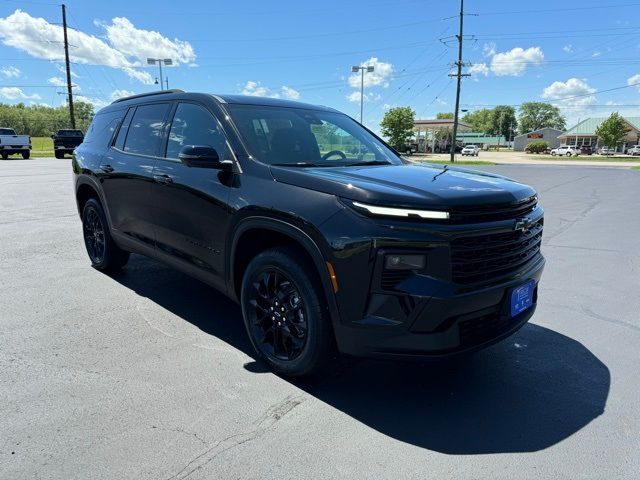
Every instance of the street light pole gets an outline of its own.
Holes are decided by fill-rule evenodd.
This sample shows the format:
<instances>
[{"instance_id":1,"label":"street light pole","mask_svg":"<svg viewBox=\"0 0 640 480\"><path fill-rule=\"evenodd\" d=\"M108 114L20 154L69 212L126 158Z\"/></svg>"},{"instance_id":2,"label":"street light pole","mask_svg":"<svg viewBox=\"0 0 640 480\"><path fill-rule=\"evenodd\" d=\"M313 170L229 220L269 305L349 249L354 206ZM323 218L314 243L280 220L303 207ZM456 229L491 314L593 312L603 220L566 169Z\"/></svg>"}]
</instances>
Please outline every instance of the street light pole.
<instances>
[{"instance_id":1,"label":"street light pole","mask_svg":"<svg viewBox=\"0 0 640 480\"><path fill-rule=\"evenodd\" d=\"M374 71L374 66L352 66L352 72L354 73L361 72L361 79L360 112L360 123L363 124L363 99L364 79L364 75L365 71L370 73Z\"/></svg>"},{"instance_id":2,"label":"street light pole","mask_svg":"<svg viewBox=\"0 0 640 480\"><path fill-rule=\"evenodd\" d=\"M162 69L162 65L163 63L168 66L172 65L172 59L149 58L147 58L147 63L150 65L155 65L157 61L159 67L159 71L160 75L159 79L160 89L161 91L164 90L163 81Z\"/></svg>"}]
</instances>

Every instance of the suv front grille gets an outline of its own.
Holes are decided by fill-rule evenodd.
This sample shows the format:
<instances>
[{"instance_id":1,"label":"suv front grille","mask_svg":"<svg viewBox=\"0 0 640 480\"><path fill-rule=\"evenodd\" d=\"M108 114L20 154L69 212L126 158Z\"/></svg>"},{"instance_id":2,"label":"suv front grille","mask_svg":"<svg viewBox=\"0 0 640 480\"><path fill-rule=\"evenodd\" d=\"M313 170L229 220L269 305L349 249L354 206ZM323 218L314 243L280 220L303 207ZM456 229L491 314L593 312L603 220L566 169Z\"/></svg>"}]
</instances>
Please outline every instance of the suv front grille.
<instances>
[{"instance_id":1,"label":"suv front grille","mask_svg":"<svg viewBox=\"0 0 640 480\"><path fill-rule=\"evenodd\" d=\"M517 231L468 237L464 237L454 240L451 244L452 280L459 284L469 284L482 282L507 275L517 271L539 254L541 245L543 228L543 219L541 218L526 231Z\"/></svg>"},{"instance_id":2,"label":"suv front grille","mask_svg":"<svg viewBox=\"0 0 640 480\"><path fill-rule=\"evenodd\" d=\"M516 203L483 205L475 205L456 207L450 209L450 219L452 223L475 223L491 221L498 221L507 219L523 217L534 210L537 206L537 197L534 195Z\"/></svg>"}]
</instances>

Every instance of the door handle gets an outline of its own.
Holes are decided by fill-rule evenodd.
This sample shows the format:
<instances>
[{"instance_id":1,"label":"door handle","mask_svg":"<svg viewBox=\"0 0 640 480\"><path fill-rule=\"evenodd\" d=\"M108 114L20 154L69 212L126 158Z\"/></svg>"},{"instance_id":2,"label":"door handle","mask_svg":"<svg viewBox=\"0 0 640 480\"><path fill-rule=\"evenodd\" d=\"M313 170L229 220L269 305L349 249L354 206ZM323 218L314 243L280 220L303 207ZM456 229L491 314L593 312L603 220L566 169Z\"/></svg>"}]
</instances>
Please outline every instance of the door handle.
<instances>
[{"instance_id":1,"label":"door handle","mask_svg":"<svg viewBox=\"0 0 640 480\"><path fill-rule=\"evenodd\" d=\"M111 173L115 170L114 169L111 165L107 164L100 165L100 170L101 170L105 173Z\"/></svg>"},{"instance_id":2,"label":"door handle","mask_svg":"<svg viewBox=\"0 0 640 480\"><path fill-rule=\"evenodd\" d=\"M170 176L166 174L161 174L157 175L152 176L156 182L162 184L167 185L173 183L173 178Z\"/></svg>"}]
</instances>

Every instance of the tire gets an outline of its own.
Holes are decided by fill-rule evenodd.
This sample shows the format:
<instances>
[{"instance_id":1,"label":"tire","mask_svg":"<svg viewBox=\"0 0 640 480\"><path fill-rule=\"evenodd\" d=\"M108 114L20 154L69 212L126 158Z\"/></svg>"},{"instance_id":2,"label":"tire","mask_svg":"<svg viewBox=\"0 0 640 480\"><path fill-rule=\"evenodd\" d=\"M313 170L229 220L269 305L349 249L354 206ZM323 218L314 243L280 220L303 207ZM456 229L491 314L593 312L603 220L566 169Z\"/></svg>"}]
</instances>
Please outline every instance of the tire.
<instances>
[{"instance_id":1,"label":"tire","mask_svg":"<svg viewBox=\"0 0 640 480\"><path fill-rule=\"evenodd\" d=\"M571 152L567 152L566 155L568 157L572 156Z\"/></svg>"},{"instance_id":2,"label":"tire","mask_svg":"<svg viewBox=\"0 0 640 480\"><path fill-rule=\"evenodd\" d=\"M108 272L115 272L124 266L128 261L130 254L117 246L111 236L110 232L104 211L100 203L95 198L91 198L86 203L83 209L82 217L83 231L83 237L87 251L93 267L101 271Z\"/></svg>"},{"instance_id":3,"label":"tire","mask_svg":"<svg viewBox=\"0 0 640 480\"><path fill-rule=\"evenodd\" d=\"M54 151L56 152L54 154L56 159L60 159L64 158L64 154L58 151Z\"/></svg>"},{"instance_id":4,"label":"tire","mask_svg":"<svg viewBox=\"0 0 640 480\"><path fill-rule=\"evenodd\" d=\"M4 151L1 155L3 160L7 160L9 155L7 154L9 153L4 153Z\"/></svg>"},{"instance_id":5,"label":"tire","mask_svg":"<svg viewBox=\"0 0 640 480\"><path fill-rule=\"evenodd\" d=\"M26 160L30 158L30 151L26 151L22 152L22 158Z\"/></svg>"},{"instance_id":6,"label":"tire","mask_svg":"<svg viewBox=\"0 0 640 480\"><path fill-rule=\"evenodd\" d=\"M295 377L311 376L323 372L334 356L331 324L319 280L314 273L316 268L294 249L281 247L267 250L259 254L249 263L243 277L241 293L241 304L245 326L251 342L258 356L267 363L273 371L284 376Z\"/></svg>"},{"instance_id":7,"label":"tire","mask_svg":"<svg viewBox=\"0 0 640 480\"><path fill-rule=\"evenodd\" d=\"M550 156L554 156L557 154L554 152L549 153L552 155Z\"/></svg>"}]
</instances>

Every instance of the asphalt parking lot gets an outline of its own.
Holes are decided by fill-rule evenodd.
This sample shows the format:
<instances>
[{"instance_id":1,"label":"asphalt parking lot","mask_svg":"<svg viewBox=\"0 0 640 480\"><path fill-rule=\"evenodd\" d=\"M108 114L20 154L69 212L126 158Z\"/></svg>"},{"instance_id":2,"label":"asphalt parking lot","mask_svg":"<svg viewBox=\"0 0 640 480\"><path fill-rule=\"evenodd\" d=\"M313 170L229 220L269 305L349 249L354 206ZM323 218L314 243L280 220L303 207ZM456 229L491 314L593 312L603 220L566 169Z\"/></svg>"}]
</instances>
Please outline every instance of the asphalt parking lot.
<instances>
[{"instance_id":1,"label":"asphalt parking lot","mask_svg":"<svg viewBox=\"0 0 640 480\"><path fill-rule=\"evenodd\" d=\"M0 161L0 478L110 479L309 478L603 479L638 478L640 467L640 207L640 171L606 168L542 166L498 166L486 168L536 186L546 211L544 249L548 262L540 289L540 305L530 324L511 338L476 355L466 364L426 365L352 360L329 377L313 384L293 383L269 373L254 359L241 322L239 308L212 289L158 263L135 255L122 273L110 277L91 268L82 243L80 224L73 200L69 160Z\"/></svg>"}]
</instances>

